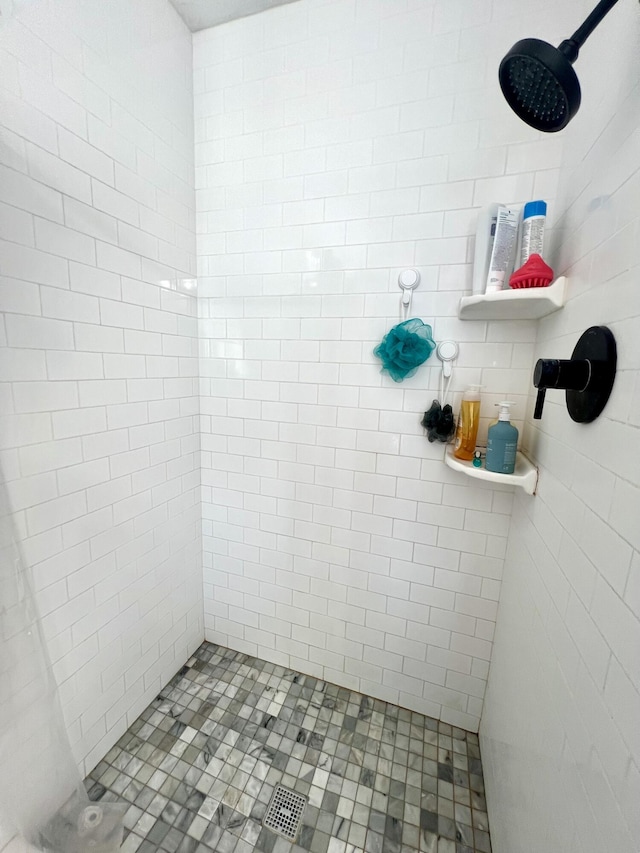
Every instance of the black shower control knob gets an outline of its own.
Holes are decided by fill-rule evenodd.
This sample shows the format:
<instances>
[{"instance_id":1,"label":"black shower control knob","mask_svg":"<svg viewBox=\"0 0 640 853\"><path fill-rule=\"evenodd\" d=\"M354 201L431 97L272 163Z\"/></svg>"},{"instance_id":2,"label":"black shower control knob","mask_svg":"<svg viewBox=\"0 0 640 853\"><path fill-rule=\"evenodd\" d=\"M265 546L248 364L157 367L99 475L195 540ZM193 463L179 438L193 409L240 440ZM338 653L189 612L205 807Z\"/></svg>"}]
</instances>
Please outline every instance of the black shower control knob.
<instances>
[{"instance_id":1,"label":"black shower control knob","mask_svg":"<svg viewBox=\"0 0 640 853\"><path fill-rule=\"evenodd\" d=\"M534 370L533 383L535 387L540 388L556 387L560 372L559 360L555 359L539 359L536 364Z\"/></svg>"},{"instance_id":2,"label":"black shower control knob","mask_svg":"<svg viewBox=\"0 0 640 853\"><path fill-rule=\"evenodd\" d=\"M583 391L589 383L591 376L591 365L588 359L539 359L534 369L533 385L537 388L553 388L566 390Z\"/></svg>"},{"instance_id":3,"label":"black shower control knob","mask_svg":"<svg viewBox=\"0 0 640 853\"><path fill-rule=\"evenodd\" d=\"M571 419L579 423L588 423L594 420L604 409L614 384L617 362L617 350L614 336L606 326L593 326L585 331L574 348L571 359L539 359L534 367L533 384L538 390L533 418L537 420L541 418L547 389L565 390L567 408Z\"/></svg>"}]
</instances>

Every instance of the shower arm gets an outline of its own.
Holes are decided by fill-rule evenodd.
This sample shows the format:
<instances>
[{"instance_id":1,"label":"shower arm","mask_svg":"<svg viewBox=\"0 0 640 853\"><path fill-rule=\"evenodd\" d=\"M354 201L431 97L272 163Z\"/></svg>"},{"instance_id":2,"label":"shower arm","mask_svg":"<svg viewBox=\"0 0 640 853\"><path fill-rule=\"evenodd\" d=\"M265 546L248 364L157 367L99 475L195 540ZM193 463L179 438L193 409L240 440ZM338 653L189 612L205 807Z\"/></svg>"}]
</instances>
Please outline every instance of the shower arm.
<instances>
[{"instance_id":1,"label":"shower arm","mask_svg":"<svg viewBox=\"0 0 640 853\"><path fill-rule=\"evenodd\" d=\"M608 13L619 0L601 0L588 16L582 24L569 39L565 40L560 44L558 49L562 52L571 63L575 62L578 57L579 51L587 39Z\"/></svg>"}]
</instances>

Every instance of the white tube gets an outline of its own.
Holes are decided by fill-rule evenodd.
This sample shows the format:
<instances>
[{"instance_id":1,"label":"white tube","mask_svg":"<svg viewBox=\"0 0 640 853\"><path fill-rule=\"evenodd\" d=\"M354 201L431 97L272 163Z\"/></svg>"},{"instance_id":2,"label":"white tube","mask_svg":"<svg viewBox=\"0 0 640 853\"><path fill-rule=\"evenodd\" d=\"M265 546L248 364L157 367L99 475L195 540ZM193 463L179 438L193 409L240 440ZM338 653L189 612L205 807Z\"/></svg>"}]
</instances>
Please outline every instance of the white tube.
<instances>
[{"instance_id":1,"label":"white tube","mask_svg":"<svg viewBox=\"0 0 640 853\"><path fill-rule=\"evenodd\" d=\"M472 295L479 295L485 292L499 209L500 205L495 202L484 207L479 211L476 231L472 287Z\"/></svg>"},{"instance_id":2,"label":"white tube","mask_svg":"<svg viewBox=\"0 0 640 853\"><path fill-rule=\"evenodd\" d=\"M499 292L506 286L514 264L518 227L518 213L504 206L500 206L498 214L486 286L485 293Z\"/></svg>"}]
</instances>

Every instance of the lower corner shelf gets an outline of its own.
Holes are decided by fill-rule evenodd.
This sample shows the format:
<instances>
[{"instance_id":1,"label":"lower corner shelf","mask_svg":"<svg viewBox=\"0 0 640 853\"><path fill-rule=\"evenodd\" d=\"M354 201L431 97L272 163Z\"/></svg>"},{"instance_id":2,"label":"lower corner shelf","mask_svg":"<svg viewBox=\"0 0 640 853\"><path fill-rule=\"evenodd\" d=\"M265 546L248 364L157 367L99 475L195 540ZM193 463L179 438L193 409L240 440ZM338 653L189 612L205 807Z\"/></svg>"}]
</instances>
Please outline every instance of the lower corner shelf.
<instances>
[{"instance_id":1,"label":"lower corner shelf","mask_svg":"<svg viewBox=\"0 0 640 853\"><path fill-rule=\"evenodd\" d=\"M474 467L471 461L460 460L454 457L452 451L448 449L445 453L445 462L447 466L454 470L473 478L496 484L516 486L522 488L527 494L534 495L536 491L538 479L538 469L522 452L517 453L515 469L513 474L504 474L487 471L484 467Z\"/></svg>"}]
</instances>

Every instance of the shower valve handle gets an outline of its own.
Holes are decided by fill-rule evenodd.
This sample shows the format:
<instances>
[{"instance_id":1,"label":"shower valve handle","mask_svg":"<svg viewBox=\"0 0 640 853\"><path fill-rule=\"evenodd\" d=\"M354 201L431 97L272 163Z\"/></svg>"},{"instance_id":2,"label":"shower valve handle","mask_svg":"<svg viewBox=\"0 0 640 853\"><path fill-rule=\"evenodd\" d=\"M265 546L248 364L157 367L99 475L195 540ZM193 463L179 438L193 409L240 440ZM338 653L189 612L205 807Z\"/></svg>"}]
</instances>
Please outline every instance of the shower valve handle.
<instances>
[{"instance_id":1,"label":"shower valve handle","mask_svg":"<svg viewBox=\"0 0 640 853\"><path fill-rule=\"evenodd\" d=\"M538 391L533 419L541 419L546 391L549 388L582 392L587 389L592 375L592 365L588 359L539 359L534 369L533 383Z\"/></svg>"},{"instance_id":2,"label":"shower valve handle","mask_svg":"<svg viewBox=\"0 0 640 853\"><path fill-rule=\"evenodd\" d=\"M533 377L533 385L539 389L533 419L541 419L547 388L564 389L568 413L573 421L580 423L590 423L600 415L608 401L615 380L617 361L617 349L615 339L611 331L606 326L592 326L583 333L574 348L571 358L567 360L555 359L540 359L536 364Z\"/></svg>"}]
</instances>

